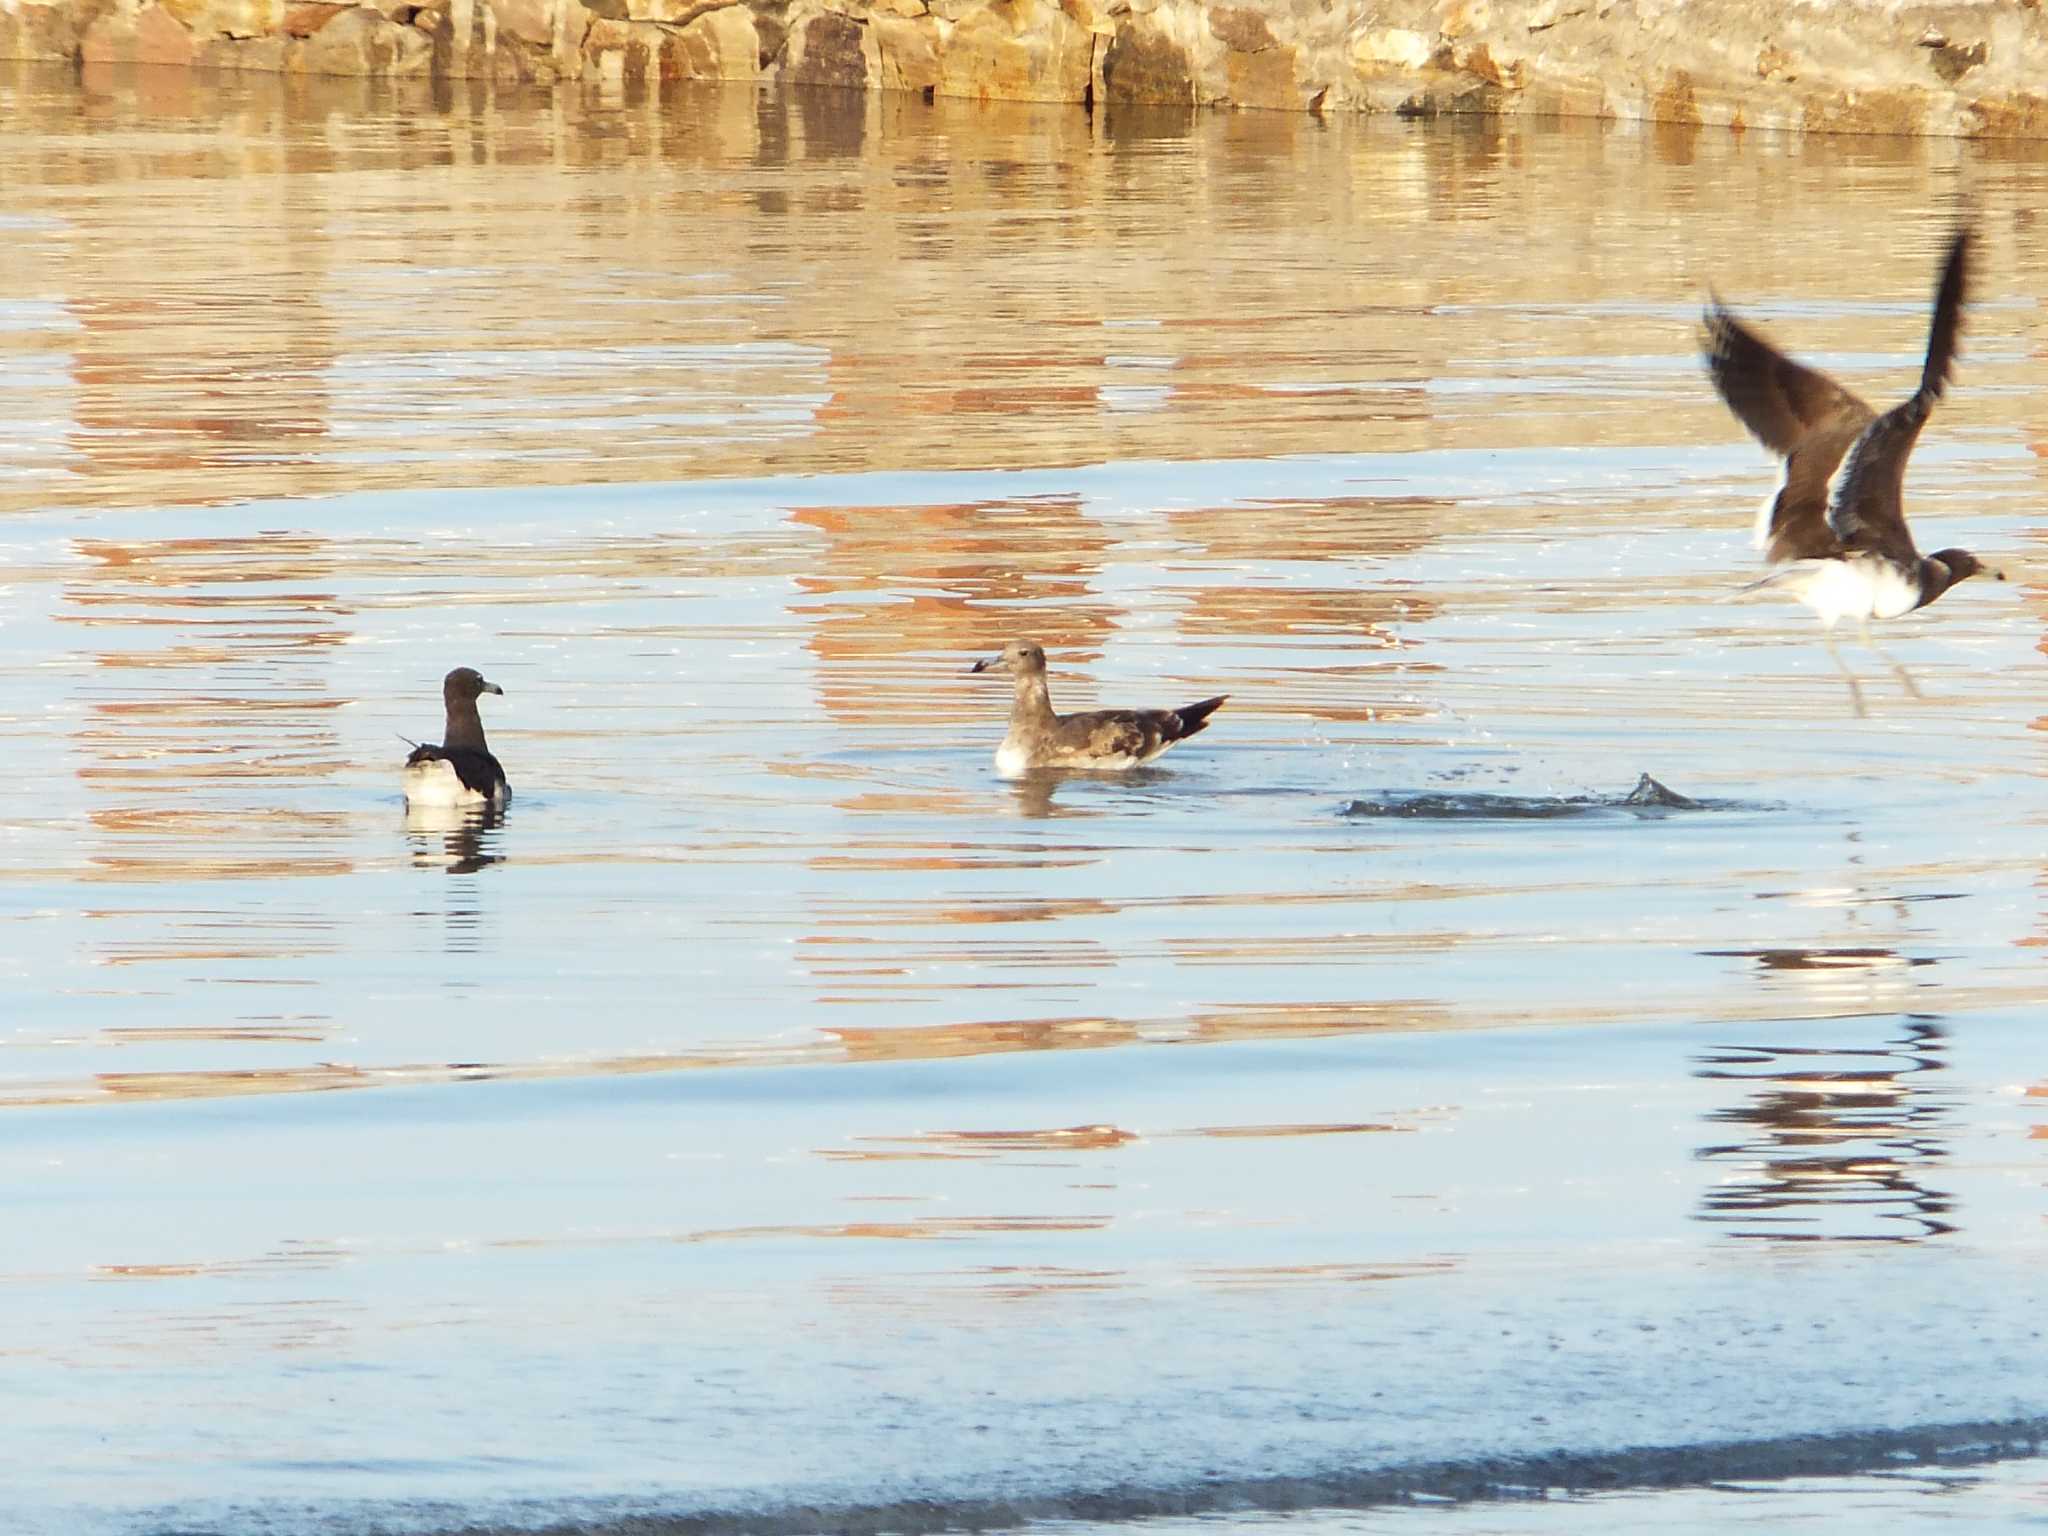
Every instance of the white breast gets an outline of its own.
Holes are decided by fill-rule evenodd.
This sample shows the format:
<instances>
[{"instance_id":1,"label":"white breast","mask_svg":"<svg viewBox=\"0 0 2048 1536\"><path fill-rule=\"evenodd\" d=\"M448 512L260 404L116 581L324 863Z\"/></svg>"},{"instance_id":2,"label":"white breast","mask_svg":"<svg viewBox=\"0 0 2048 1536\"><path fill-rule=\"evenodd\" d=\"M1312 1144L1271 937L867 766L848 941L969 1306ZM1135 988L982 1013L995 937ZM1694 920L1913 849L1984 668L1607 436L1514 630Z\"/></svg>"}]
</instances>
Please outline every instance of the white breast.
<instances>
[{"instance_id":1,"label":"white breast","mask_svg":"<svg viewBox=\"0 0 2048 1536\"><path fill-rule=\"evenodd\" d=\"M1007 736L995 753L995 764L998 775L1006 778L1017 777L1027 772L1031 766L1028 755L1022 744Z\"/></svg>"},{"instance_id":2,"label":"white breast","mask_svg":"<svg viewBox=\"0 0 2048 1536\"><path fill-rule=\"evenodd\" d=\"M407 803L429 807L474 806L479 807L491 802L492 798L479 793L462 783L453 765L443 758L405 766L403 773L403 787Z\"/></svg>"},{"instance_id":3,"label":"white breast","mask_svg":"<svg viewBox=\"0 0 2048 1536\"><path fill-rule=\"evenodd\" d=\"M1841 619L1894 618L1913 610L1919 604L1919 586L1891 562L1866 555L1843 559L1793 562L1786 567L1782 583L1815 612L1825 626L1831 627Z\"/></svg>"}]
</instances>

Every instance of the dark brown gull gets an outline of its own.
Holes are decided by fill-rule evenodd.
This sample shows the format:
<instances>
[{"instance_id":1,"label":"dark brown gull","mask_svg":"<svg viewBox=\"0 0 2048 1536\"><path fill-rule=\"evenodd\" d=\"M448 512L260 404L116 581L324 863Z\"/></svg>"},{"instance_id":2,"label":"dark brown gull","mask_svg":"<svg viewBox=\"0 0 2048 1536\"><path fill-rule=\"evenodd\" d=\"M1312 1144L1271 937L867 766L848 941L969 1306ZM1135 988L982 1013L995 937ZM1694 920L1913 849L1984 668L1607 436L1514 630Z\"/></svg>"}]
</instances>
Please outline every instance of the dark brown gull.
<instances>
[{"instance_id":1,"label":"dark brown gull","mask_svg":"<svg viewBox=\"0 0 2048 1536\"><path fill-rule=\"evenodd\" d=\"M446 674L443 686L446 720L443 739L440 745L417 745L406 761L403 776L405 797L410 806L480 806L501 804L510 798L510 788L500 762L489 750L476 702L483 693L502 695L504 690L469 667L459 667Z\"/></svg>"},{"instance_id":2,"label":"dark brown gull","mask_svg":"<svg viewBox=\"0 0 2048 1536\"><path fill-rule=\"evenodd\" d=\"M1972 237L1965 227L1950 242L1935 298L1928 345L1919 386L1908 399L1881 415L1829 377L1791 360L1736 319L1716 296L1704 316L1706 364L1718 392L1741 423L1784 463L1783 480L1758 511L1755 542L1775 569L1752 587L1781 587L1818 613L1830 655L1847 678L1857 714L1865 713L1859 683L1834 646L1832 630L1842 618L1853 618L1870 648L1869 619L1898 617L1934 602L1955 584L1988 569L1972 552L1954 547L1920 556L1905 517L1902 488L1906 464L1923 425L1945 390L1957 352L1962 310L1967 298ZM1918 694L1909 673L1886 658L1909 693Z\"/></svg>"}]
</instances>

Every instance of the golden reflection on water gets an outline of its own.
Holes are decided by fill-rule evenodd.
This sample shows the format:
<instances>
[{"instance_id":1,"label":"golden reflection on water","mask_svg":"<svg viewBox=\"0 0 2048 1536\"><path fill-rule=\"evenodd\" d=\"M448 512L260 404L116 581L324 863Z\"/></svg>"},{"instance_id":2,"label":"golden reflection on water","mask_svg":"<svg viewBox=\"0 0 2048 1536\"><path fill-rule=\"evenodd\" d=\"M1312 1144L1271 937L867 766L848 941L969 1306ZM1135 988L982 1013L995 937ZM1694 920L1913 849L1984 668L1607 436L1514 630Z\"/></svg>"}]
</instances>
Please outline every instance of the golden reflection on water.
<instances>
[{"instance_id":1,"label":"golden reflection on water","mask_svg":"<svg viewBox=\"0 0 2048 1536\"><path fill-rule=\"evenodd\" d=\"M513 92L225 80L90 90L8 69L0 178L18 259L0 274L0 529L25 529L9 586L41 624L14 652L26 761L63 763L57 830L2 876L63 917L76 966L43 960L35 1000L92 1048L0 1079L2 1106L196 1100L492 1079L549 1079L1535 1027L1871 1019L1873 1066L1800 1043L1716 1053L1706 1218L1745 1235L1925 1236L1948 1226L1943 1037L1899 1020L2030 1006L2039 978L2000 959L1952 964L1908 904L2043 878L2018 844L1880 849L1879 869L1815 885L1790 824L1858 812L1862 772L1814 727L1836 700L1805 639L1709 607L1733 582L1746 509L1770 476L1696 375L1691 320L1707 280L1874 378L1918 345L1920 265L1888 259L1967 172L1984 209L1988 286L1926 498L1936 516L2017 516L2043 499L2025 295L2048 289L2048 264L2020 218L2048 189L2039 163L1885 140L1833 145L1516 124L1332 125L1271 115L1167 119L721 90ZM1748 832L1643 831L1629 846L1471 828L1345 826L1346 793L1482 776L1562 794L1653 770L1742 792ZM959 670L1013 635L1049 646L1063 708L1231 693L1219 726L1150 775L988 781L1007 696ZM1916 716L1871 741L1876 769L1976 793L2039 782L2046 765L1993 730L2025 688L1982 664L2007 628L2039 633L2048 605L2034 582L2017 616L1960 594L1914 636L1939 651L1941 708L1979 750L1915 755ZM401 813L391 779L403 735L433 737L444 666L504 658L513 695L490 723L522 797L511 815ZM873 1137L818 1152L829 1162L985 1161L1121 1150L1137 1131L1060 1127ZM1147 1128L1146 1138L1285 1143L1416 1131L1423 1116ZM696 1233L941 1239L1054 1218L952 1218ZM1382 1278L1405 1271L1368 1264L1213 1270L1215 1285ZM1872 293L1843 292L1844 252L1873 264Z\"/></svg>"},{"instance_id":2,"label":"golden reflection on water","mask_svg":"<svg viewBox=\"0 0 2048 1536\"><path fill-rule=\"evenodd\" d=\"M1730 294L1838 292L1842 233L1834 204L1782 195L1771 248L1703 235L1702 188L1867 180L1899 199L1940 177L1941 145L1705 135L1678 160L1666 140L1499 122L1352 130L1267 112L1166 118L986 104L855 101L712 87L535 95L477 85L438 98L427 84L216 78L142 99L130 87L82 96L58 72L10 68L10 211L30 221L1 291L54 302L25 355L53 371L25 403L67 423L1 505L166 505L430 484L561 484L908 466L995 467L1327 451L1349 434L1396 452L1452 442L1487 396L1445 394L1446 377L1480 390L1523 366L1530 336L1557 355L1630 360L1664 348L1672 316L1597 308L1645 269L1668 271L1688 307L1709 278ZM1554 441L1570 395L1484 418L1488 446ZM1573 422L1607 441L1661 441L1654 412ZM2037 275L2040 261L2014 231L1993 229L1991 261ZM1502 227L1541 259L1503 261L1478 229ZM1400 246L1398 266L1354 255L1362 240ZM1982 170L1990 189L2025 178L2024 162ZM918 511L943 548L948 511Z\"/></svg>"},{"instance_id":3,"label":"golden reflection on water","mask_svg":"<svg viewBox=\"0 0 2048 1536\"><path fill-rule=\"evenodd\" d=\"M1145 1139L1139 1133L1110 1125L1085 1125L1043 1130L934 1131L907 1136L861 1138L874 1146L820 1149L819 1156L838 1161L969 1160L997 1158L1015 1152L1097 1152L1121 1149ZM1310 1137L1412 1131L1418 1127L1381 1121L1339 1124L1227 1125L1151 1132L1152 1138L1199 1137L1232 1139Z\"/></svg>"},{"instance_id":4,"label":"golden reflection on water","mask_svg":"<svg viewBox=\"0 0 2048 1536\"><path fill-rule=\"evenodd\" d=\"M419 1457L430 1378L471 1406L697 1372L736 1308L766 1321L715 1346L807 1379L822 1341L966 1333L1122 1326L1194 1300L1219 1326L1188 1357L1327 1318L1438 1342L1563 1298L1574 1312L1714 1269L1715 1301L1746 1315L1773 1241L1863 1245L1870 1287L2038 1227L2048 1087L2025 1042L2040 999L2043 583L1960 593L1895 633L1931 696L1852 725L1804 614L1718 601L1749 574L1748 515L1774 473L1700 380L1692 328L1708 284L1877 399L1909 380L1924 326L1924 254L1964 193L1983 218L1984 275L1961 374L1914 463L1913 506L1942 540L2022 553L2041 541L2042 154L1921 143L1043 110L742 90L562 91L173 77L77 80L0 66L0 578L7 603L0 690L0 1092L34 1231L5 1289L53 1402L96 1420L88 1372L120 1382L116 1411L196 1425L199 1450L132 1436L151 1476L239 1493L239 1440ZM1062 708L1232 696L1214 728L1148 773L992 778L1008 692L961 669L1016 635L1047 645ZM408 742L437 738L440 675L460 662L507 686L485 718L519 797L502 813L409 813L395 779ZM1714 810L1567 822L1346 817L1360 795L1609 796L1648 772Z\"/></svg>"}]
</instances>

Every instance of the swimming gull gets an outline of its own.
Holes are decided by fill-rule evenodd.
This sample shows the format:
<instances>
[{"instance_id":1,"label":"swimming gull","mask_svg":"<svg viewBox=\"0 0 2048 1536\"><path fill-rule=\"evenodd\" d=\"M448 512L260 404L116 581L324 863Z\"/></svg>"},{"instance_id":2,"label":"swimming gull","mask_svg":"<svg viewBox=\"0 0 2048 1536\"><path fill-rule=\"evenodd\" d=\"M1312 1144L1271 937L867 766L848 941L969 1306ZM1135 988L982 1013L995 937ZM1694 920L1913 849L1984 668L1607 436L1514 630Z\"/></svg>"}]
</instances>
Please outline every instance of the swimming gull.
<instances>
[{"instance_id":1,"label":"swimming gull","mask_svg":"<svg viewBox=\"0 0 2048 1536\"><path fill-rule=\"evenodd\" d=\"M1209 716L1228 696L1213 697L1173 710L1102 710L1063 715L1053 712L1047 687L1045 651L1035 643L1013 640L997 656L975 662L970 672L1007 672L1014 678L1015 694L1006 734L995 755L996 768L1003 777L1014 777L1037 768L1119 771L1151 762L1178 742L1205 729Z\"/></svg>"},{"instance_id":2,"label":"swimming gull","mask_svg":"<svg viewBox=\"0 0 2048 1536\"><path fill-rule=\"evenodd\" d=\"M502 803L510 798L510 787L500 763L488 747L476 702L481 693L503 695L504 690L469 667L458 667L447 674L442 685L447 719L441 745L417 745L407 759L403 775L405 797L412 806L481 806Z\"/></svg>"}]
</instances>

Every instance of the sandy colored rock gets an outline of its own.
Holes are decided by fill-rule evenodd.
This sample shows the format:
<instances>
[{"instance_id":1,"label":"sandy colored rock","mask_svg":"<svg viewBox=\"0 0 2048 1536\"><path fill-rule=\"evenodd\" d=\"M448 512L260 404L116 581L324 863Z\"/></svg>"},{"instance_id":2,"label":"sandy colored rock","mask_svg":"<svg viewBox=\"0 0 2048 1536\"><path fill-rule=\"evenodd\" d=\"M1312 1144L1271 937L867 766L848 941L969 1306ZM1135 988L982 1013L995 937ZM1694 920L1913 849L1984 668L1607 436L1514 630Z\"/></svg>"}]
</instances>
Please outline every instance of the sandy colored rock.
<instances>
[{"instance_id":1,"label":"sandy colored rock","mask_svg":"<svg viewBox=\"0 0 2048 1536\"><path fill-rule=\"evenodd\" d=\"M593 20L586 34L582 52L582 78L588 81L616 86L624 83L626 55L632 32L631 24L621 20L601 16Z\"/></svg>"},{"instance_id":2,"label":"sandy colored rock","mask_svg":"<svg viewBox=\"0 0 2048 1536\"><path fill-rule=\"evenodd\" d=\"M220 37L246 39L276 35L281 29L285 8L282 0L158 0L158 4L201 39Z\"/></svg>"},{"instance_id":3,"label":"sandy colored rock","mask_svg":"<svg viewBox=\"0 0 2048 1536\"><path fill-rule=\"evenodd\" d=\"M496 34L499 39L509 38L540 48L552 47L556 34L556 7L553 0L490 0L491 9L496 21Z\"/></svg>"},{"instance_id":4,"label":"sandy colored rock","mask_svg":"<svg viewBox=\"0 0 2048 1536\"><path fill-rule=\"evenodd\" d=\"M154 0L0 0L0 55L106 63L138 61L392 73L423 67L414 40L431 40L426 63L437 75L519 81L720 78L1075 104L1154 103L1315 111L1609 116L1695 127L2048 137L2048 14L2033 0L1956 0L1943 4L1754 0L840 0L440 0L416 10L412 0ZM216 43L268 39L287 46L230 53Z\"/></svg>"},{"instance_id":5,"label":"sandy colored rock","mask_svg":"<svg viewBox=\"0 0 2048 1536\"><path fill-rule=\"evenodd\" d=\"M345 11L353 9L352 5L337 3L306 3L292 6L284 14L280 28L285 37L306 38L312 36Z\"/></svg>"},{"instance_id":6,"label":"sandy colored rock","mask_svg":"<svg viewBox=\"0 0 2048 1536\"><path fill-rule=\"evenodd\" d=\"M622 22L608 18L593 19L582 46L583 76L607 82L638 85L686 76L692 52L674 30L655 23Z\"/></svg>"},{"instance_id":7,"label":"sandy colored rock","mask_svg":"<svg viewBox=\"0 0 2048 1536\"><path fill-rule=\"evenodd\" d=\"M626 20L659 22L677 25L687 24L714 7L705 0L623 0L615 9ZM615 8L607 5L608 11Z\"/></svg>"},{"instance_id":8,"label":"sandy colored rock","mask_svg":"<svg viewBox=\"0 0 2048 1536\"><path fill-rule=\"evenodd\" d=\"M1231 48L1222 57L1223 87L1220 99L1236 107L1297 111L1305 109L1308 95L1301 80L1297 50L1290 46L1278 45L1247 51Z\"/></svg>"},{"instance_id":9,"label":"sandy colored rock","mask_svg":"<svg viewBox=\"0 0 2048 1536\"><path fill-rule=\"evenodd\" d=\"M1418 70L1427 66L1439 47L1434 37L1408 28L1387 27L1372 29L1361 33L1352 48L1352 59L1360 69L1387 68L1402 70Z\"/></svg>"},{"instance_id":10,"label":"sandy colored rock","mask_svg":"<svg viewBox=\"0 0 2048 1536\"><path fill-rule=\"evenodd\" d=\"M191 67L197 60L197 47L192 32L161 6L153 3L129 15L115 10L101 15L79 39L79 62L90 65L119 64L141 64Z\"/></svg>"},{"instance_id":11,"label":"sandy colored rock","mask_svg":"<svg viewBox=\"0 0 2048 1536\"><path fill-rule=\"evenodd\" d=\"M246 39L215 37L200 44L197 64L202 68L231 72L278 73L283 71L287 40L279 35Z\"/></svg>"},{"instance_id":12,"label":"sandy colored rock","mask_svg":"<svg viewBox=\"0 0 2048 1536\"><path fill-rule=\"evenodd\" d=\"M531 82L576 76L582 72L582 48L595 15L579 0L487 0L487 47L493 56L492 73L497 77Z\"/></svg>"},{"instance_id":13,"label":"sandy colored rock","mask_svg":"<svg viewBox=\"0 0 2048 1536\"><path fill-rule=\"evenodd\" d=\"M863 26L847 15L835 11L819 11L790 26L782 78L795 84L864 88L870 81Z\"/></svg>"},{"instance_id":14,"label":"sandy colored rock","mask_svg":"<svg viewBox=\"0 0 2048 1536\"><path fill-rule=\"evenodd\" d=\"M394 23L372 9L351 7L341 11L285 55L286 68L293 72L317 75L380 76L425 73L432 56L432 43L416 29Z\"/></svg>"},{"instance_id":15,"label":"sandy colored rock","mask_svg":"<svg viewBox=\"0 0 2048 1536\"><path fill-rule=\"evenodd\" d=\"M666 79L724 80L746 81L757 77L759 40L752 13L744 5L730 5L708 10L664 40L660 60L660 77Z\"/></svg>"},{"instance_id":16,"label":"sandy colored rock","mask_svg":"<svg viewBox=\"0 0 2048 1536\"><path fill-rule=\"evenodd\" d=\"M94 3L10 4L0 0L0 57L43 62L70 61L78 56L82 37L100 17L105 7L103 0Z\"/></svg>"},{"instance_id":17,"label":"sandy colored rock","mask_svg":"<svg viewBox=\"0 0 2048 1536\"><path fill-rule=\"evenodd\" d=\"M1101 76L1105 101L1146 104L1193 105L1199 100L1195 79L1195 55L1189 41L1174 24L1179 13L1163 6L1145 17L1135 17L1116 30L1101 58Z\"/></svg>"},{"instance_id":18,"label":"sandy colored rock","mask_svg":"<svg viewBox=\"0 0 2048 1536\"><path fill-rule=\"evenodd\" d=\"M883 89L904 92L936 91L940 82L939 51L939 21L928 16L913 20L898 16L875 16L869 24L868 34L876 59L876 80Z\"/></svg>"},{"instance_id":19,"label":"sandy colored rock","mask_svg":"<svg viewBox=\"0 0 2048 1536\"><path fill-rule=\"evenodd\" d=\"M1926 130L1926 102L1922 93L1896 89L1849 92L1839 98L1814 99L1807 104L1802 125L1810 131L1867 134L1916 134Z\"/></svg>"},{"instance_id":20,"label":"sandy colored rock","mask_svg":"<svg viewBox=\"0 0 2048 1536\"><path fill-rule=\"evenodd\" d=\"M966 13L955 24L941 56L939 92L952 96L1025 101L1081 102L1093 96L1095 35L1064 9L1041 0L993 0Z\"/></svg>"}]
</instances>

